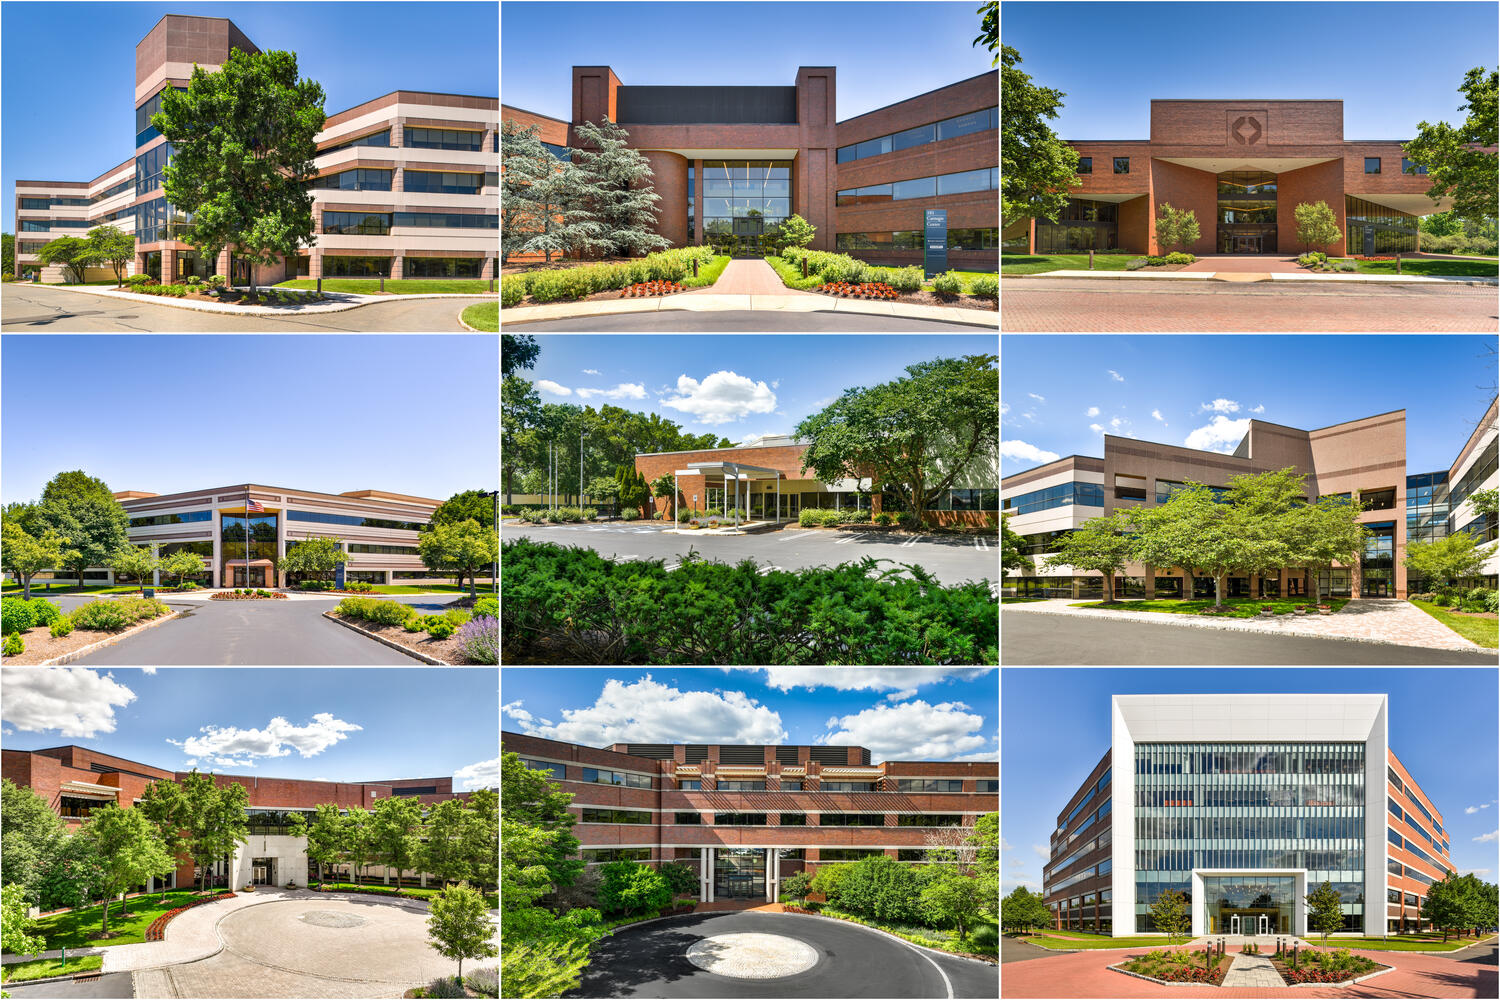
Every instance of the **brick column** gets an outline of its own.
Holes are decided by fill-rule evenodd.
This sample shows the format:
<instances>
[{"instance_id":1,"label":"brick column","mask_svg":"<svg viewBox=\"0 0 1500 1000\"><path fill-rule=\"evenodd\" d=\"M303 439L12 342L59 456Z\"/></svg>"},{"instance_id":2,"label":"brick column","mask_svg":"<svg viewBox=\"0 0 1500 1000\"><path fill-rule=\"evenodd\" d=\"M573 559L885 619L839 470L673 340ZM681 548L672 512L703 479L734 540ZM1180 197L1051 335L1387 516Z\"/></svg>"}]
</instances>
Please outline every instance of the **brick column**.
<instances>
[{"instance_id":1,"label":"brick column","mask_svg":"<svg viewBox=\"0 0 1500 1000\"><path fill-rule=\"evenodd\" d=\"M404 191L404 173L406 168L402 165L398 164L393 167L392 190L393 193Z\"/></svg>"},{"instance_id":2,"label":"brick column","mask_svg":"<svg viewBox=\"0 0 1500 1000\"><path fill-rule=\"evenodd\" d=\"M176 276L176 263L177 249L164 247L162 251L162 267L161 284L168 284L174 283Z\"/></svg>"},{"instance_id":3,"label":"brick column","mask_svg":"<svg viewBox=\"0 0 1500 1000\"><path fill-rule=\"evenodd\" d=\"M480 278L486 280L497 277L497 257L493 255L487 255L483 261Z\"/></svg>"},{"instance_id":4,"label":"brick column","mask_svg":"<svg viewBox=\"0 0 1500 1000\"><path fill-rule=\"evenodd\" d=\"M227 283L231 277L231 251L226 248L219 253L216 263L216 273L223 276Z\"/></svg>"}]
</instances>

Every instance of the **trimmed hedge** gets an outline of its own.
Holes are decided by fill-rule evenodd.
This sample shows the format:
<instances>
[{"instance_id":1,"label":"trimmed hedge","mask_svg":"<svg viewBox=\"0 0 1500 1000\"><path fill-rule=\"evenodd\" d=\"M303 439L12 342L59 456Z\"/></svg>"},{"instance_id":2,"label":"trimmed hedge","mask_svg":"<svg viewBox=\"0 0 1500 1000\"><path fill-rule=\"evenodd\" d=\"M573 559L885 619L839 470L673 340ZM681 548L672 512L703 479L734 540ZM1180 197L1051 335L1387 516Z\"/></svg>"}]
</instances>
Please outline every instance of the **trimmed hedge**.
<instances>
[{"instance_id":1,"label":"trimmed hedge","mask_svg":"<svg viewBox=\"0 0 1500 1000\"><path fill-rule=\"evenodd\" d=\"M666 573L661 560L615 562L588 550L518 539L502 545L503 633L511 662L534 657L556 663L833 664L998 663L999 603L983 580L945 588L919 566L905 567L911 578L898 577L901 567L880 571L879 561L869 558L835 567L772 572L763 576L752 559L733 567L690 554L674 572Z\"/></svg>"},{"instance_id":2,"label":"trimmed hedge","mask_svg":"<svg viewBox=\"0 0 1500 1000\"><path fill-rule=\"evenodd\" d=\"M679 282L692 275L692 261L697 258L701 269L711 262L714 255L711 247L685 247L651 254L644 258L612 264L583 265L561 269L534 271L502 278L501 302L504 307L520 303L523 294L529 294L536 303L579 299L598 292L619 289L629 285L650 281L666 281ZM525 290L518 295L517 288Z\"/></svg>"}]
</instances>

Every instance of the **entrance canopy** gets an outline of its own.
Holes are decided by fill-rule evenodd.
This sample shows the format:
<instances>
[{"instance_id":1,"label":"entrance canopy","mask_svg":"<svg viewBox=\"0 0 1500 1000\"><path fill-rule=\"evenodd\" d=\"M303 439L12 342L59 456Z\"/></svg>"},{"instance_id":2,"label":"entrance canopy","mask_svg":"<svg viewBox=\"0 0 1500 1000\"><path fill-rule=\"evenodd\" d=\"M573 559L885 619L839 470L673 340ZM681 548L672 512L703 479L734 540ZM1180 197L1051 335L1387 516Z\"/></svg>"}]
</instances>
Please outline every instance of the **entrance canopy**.
<instances>
[{"instance_id":1,"label":"entrance canopy","mask_svg":"<svg viewBox=\"0 0 1500 1000\"><path fill-rule=\"evenodd\" d=\"M1209 934L1286 934L1301 935L1306 933L1305 901L1307 874L1306 869L1194 869L1191 874L1191 925L1194 936Z\"/></svg>"},{"instance_id":2,"label":"entrance canopy","mask_svg":"<svg viewBox=\"0 0 1500 1000\"><path fill-rule=\"evenodd\" d=\"M727 486L730 479L735 481L734 521L736 528L739 522L738 511L740 507L739 483L744 482L746 486L746 501L744 509L749 512L749 481L774 479L776 483L778 523L780 518L780 484L783 474L780 470L741 464L722 460L689 463L686 469L674 470L674 477L701 475L707 478L721 478ZM674 523L677 513L675 506L678 490L674 479Z\"/></svg>"},{"instance_id":3,"label":"entrance canopy","mask_svg":"<svg viewBox=\"0 0 1500 1000\"><path fill-rule=\"evenodd\" d=\"M1339 159L1335 157L1220 157L1154 157L1164 161L1212 173L1219 173L1231 171L1267 171L1277 174Z\"/></svg>"}]
</instances>

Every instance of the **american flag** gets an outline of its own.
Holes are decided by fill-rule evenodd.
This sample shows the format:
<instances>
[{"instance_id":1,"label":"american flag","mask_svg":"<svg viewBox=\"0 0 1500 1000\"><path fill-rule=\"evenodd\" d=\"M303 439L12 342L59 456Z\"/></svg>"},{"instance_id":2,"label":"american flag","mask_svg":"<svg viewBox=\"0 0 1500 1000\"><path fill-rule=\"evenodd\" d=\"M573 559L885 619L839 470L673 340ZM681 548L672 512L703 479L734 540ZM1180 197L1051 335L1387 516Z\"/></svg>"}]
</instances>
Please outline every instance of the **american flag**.
<instances>
[{"instance_id":1,"label":"american flag","mask_svg":"<svg viewBox=\"0 0 1500 1000\"><path fill-rule=\"evenodd\" d=\"M253 500L247 500L247 513L264 513L264 508L262 504Z\"/></svg>"}]
</instances>

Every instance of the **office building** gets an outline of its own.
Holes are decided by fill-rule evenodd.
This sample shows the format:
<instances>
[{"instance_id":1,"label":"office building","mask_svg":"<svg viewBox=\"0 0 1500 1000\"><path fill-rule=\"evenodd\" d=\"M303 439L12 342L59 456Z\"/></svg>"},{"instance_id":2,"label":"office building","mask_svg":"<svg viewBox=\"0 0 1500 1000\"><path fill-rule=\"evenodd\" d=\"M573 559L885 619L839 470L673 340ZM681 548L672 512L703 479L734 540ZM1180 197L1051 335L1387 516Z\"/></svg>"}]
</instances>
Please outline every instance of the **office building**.
<instances>
[{"instance_id":1,"label":"office building","mask_svg":"<svg viewBox=\"0 0 1500 1000\"><path fill-rule=\"evenodd\" d=\"M1418 914L1427 888L1453 870L1443 816L1388 744L1388 696L1381 694L1114 695L1110 747L1059 812L1043 877L1043 893L1056 927L1107 933L1115 937L1159 933L1149 907L1166 891L1182 893L1190 904L1192 934L1309 934L1305 894L1329 881L1342 898L1343 932L1378 936L1427 927Z\"/></svg>"},{"instance_id":2,"label":"office building","mask_svg":"<svg viewBox=\"0 0 1500 1000\"><path fill-rule=\"evenodd\" d=\"M607 65L572 67L572 118L566 121L507 106L501 116L522 126L537 125L539 138L559 157L578 144L577 126L610 118L628 131L630 147L641 150L650 164L658 202L657 231L675 247L737 240L741 251L757 254L764 231L796 213L817 228L811 249L845 252L875 264L922 265L924 209L946 209L949 265L956 269L996 270L998 259L998 73L991 71L843 121L837 121L837 68L801 66L789 86L660 86L624 84Z\"/></svg>"},{"instance_id":3,"label":"office building","mask_svg":"<svg viewBox=\"0 0 1500 1000\"><path fill-rule=\"evenodd\" d=\"M297 277L493 278L498 249L498 98L397 89L328 116L316 138L315 177L308 185L313 197L314 239L302 253L270 265L254 265L254 281L266 285ZM219 273L238 286L252 278L252 264L228 248L209 261L182 238L192 219L165 201L162 173L172 154L171 144L149 123L167 86L186 90L195 64L210 72L222 66L233 48L252 54L260 51L231 21L221 18L166 14L136 46L134 92L136 146L133 156L88 181L17 180L15 184L17 231L16 274L39 271L43 282L66 281L62 265L40 265L35 255L45 243L62 236L83 236L96 225L109 224L135 236L137 252L129 273L146 273L166 284ZM112 268L88 268L86 280L113 278ZM298 71L316 80L318 67L302 63Z\"/></svg>"},{"instance_id":4,"label":"office building","mask_svg":"<svg viewBox=\"0 0 1500 1000\"><path fill-rule=\"evenodd\" d=\"M1094 249L1156 254L1168 251L1157 238L1156 221L1162 203L1193 212L1201 230L1198 239L1183 249L1195 254L1295 254L1311 248L1333 256L1386 254L1419 250L1418 217L1451 209L1451 197L1435 201L1426 194L1431 185L1425 167L1414 163L1404 154L1403 139L1345 139L1343 100L1151 100L1149 139L1067 140L1079 155L1078 185L1058 220L1019 220L1004 230L1006 252L1058 253ZM1322 201L1333 209L1340 236L1332 245L1305 247L1297 238L1296 205Z\"/></svg>"},{"instance_id":5,"label":"office building","mask_svg":"<svg viewBox=\"0 0 1500 1000\"><path fill-rule=\"evenodd\" d=\"M655 863L679 861L698 871L700 902L733 899L778 899L780 881L798 872L815 873L819 865L884 855L907 863L927 860L927 833L941 829L962 833L982 815L998 811L998 764L993 762L872 762L868 748L849 746L614 744L602 749L502 731L502 751L517 753L528 768L542 772L574 797L568 809L579 819L572 831L581 843L581 856L589 866L624 859Z\"/></svg>"}]
</instances>

